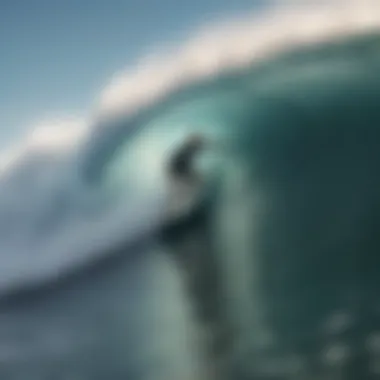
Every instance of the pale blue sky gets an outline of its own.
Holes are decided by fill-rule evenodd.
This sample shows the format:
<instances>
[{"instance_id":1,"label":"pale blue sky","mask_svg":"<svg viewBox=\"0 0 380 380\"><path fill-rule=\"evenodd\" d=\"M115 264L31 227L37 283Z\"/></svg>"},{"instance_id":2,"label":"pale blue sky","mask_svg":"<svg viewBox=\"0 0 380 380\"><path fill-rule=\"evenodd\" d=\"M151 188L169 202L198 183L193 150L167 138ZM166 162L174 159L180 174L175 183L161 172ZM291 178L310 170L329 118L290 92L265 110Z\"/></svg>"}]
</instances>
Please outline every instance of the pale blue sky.
<instances>
[{"instance_id":1,"label":"pale blue sky","mask_svg":"<svg viewBox=\"0 0 380 380\"><path fill-rule=\"evenodd\" d=\"M130 64L150 48L165 41L175 42L184 38L199 25L203 25L210 20L216 20L257 8L260 3L268 3L268 0L71 0L0 0L0 149L10 143L38 121L61 115L79 114L89 108L112 74Z\"/></svg>"}]
</instances>

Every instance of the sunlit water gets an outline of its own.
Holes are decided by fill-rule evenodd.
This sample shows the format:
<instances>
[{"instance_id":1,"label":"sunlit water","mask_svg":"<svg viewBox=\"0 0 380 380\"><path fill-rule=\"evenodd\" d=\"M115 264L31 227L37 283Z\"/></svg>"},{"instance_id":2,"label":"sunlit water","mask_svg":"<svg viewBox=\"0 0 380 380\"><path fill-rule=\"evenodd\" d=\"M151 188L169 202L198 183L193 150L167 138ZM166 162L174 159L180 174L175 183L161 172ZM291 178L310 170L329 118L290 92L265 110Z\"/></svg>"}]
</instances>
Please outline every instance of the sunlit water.
<instances>
[{"instance_id":1,"label":"sunlit water","mask_svg":"<svg viewBox=\"0 0 380 380\"><path fill-rule=\"evenodd\" d=\"M212 378L215 369L217 379L375 379L380 377L380 318L378 248L379 183L378 176L379 150L380 48L378 34L372 33L273 57L211 78L207 77L138 111L101 121L75 149L64 154L33 154L2 176L0 190L0 380L188 379ZM192 132L201 132L210 143L196 164L205 181L206 212L184 227L183 240L162 239L162 228L177 216L171 207L176 199L165 169L172 152ZM218 338L227 340L218 350Z\"/></svg>"}]
</instances>

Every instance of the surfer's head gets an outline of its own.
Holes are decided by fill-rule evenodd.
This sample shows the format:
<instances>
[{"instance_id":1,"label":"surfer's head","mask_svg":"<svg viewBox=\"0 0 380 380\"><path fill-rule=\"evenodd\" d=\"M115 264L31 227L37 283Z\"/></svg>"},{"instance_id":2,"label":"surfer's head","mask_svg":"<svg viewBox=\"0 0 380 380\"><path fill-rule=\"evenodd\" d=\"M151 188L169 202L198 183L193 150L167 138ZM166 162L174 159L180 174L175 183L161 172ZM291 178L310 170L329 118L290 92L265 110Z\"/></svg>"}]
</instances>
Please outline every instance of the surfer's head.
<instances>
[{"instance_id":1,"label":"surfer's head","mask_svg":"<svg viewBox=\"0 0 380 380\"><path fill-rule=\"evenodd\" d=\"M206 140L204 136L203 136L199 133L193 133L195 134L191 134L187 139L187 141L186 145L187 145L193 149L196 150L200 150L204 148L206 143Z\"/></svg>"}]
</instances>

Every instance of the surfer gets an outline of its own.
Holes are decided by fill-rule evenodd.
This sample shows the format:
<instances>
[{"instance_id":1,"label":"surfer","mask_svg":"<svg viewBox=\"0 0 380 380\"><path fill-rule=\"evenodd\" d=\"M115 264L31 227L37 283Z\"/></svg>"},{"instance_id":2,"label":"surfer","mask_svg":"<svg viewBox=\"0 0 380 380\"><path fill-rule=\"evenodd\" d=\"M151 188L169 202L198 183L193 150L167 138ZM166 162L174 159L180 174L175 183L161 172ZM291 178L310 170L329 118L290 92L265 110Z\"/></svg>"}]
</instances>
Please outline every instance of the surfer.
<instances>
[{"instance_id":1,"label":"surfer","mask_svg":"<svg viewBox=\"0 0 380 380\"><path fill-rule=\"evenodd\" d=\"M169 185L169 215L175 219L188 214L200 200L200 192L202 188L202 178L194 166L194 160L199 153L204 149L206 143L204 137L199 134L192 134L186 138L184 142L173 152L169 159L167 166L167 173Z\"/></svg>"},{"instance_id":2,"label":"surfer","mask_svg":"<svg viewBox=\"0 0 380 380\"><path fill-rule=\"evenodd\" d=\"M169 165L169 172L171 177L181 180L192 181L198 181L198 176L195 170L194 171L193 161L196 155L204 148L205 142L203 137L199 134L195 134L188 137L178 150L172 155Z\"/></svg>"}]
</instances>

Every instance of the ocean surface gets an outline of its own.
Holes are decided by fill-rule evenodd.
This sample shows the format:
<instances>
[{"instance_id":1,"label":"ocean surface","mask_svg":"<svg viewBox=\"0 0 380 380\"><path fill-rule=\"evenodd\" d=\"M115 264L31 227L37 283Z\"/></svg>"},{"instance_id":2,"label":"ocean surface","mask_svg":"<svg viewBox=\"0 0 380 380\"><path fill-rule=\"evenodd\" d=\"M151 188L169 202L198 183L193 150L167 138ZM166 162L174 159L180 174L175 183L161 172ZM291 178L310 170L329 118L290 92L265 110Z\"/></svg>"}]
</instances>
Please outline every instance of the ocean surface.
<instances>
[{"instance_id":1,"label":"ocean surface","mask_svg":"<svg viewBox=\"0 0 380 380\"><path fill-rule=\"evenodd\" d=\"M346 31L310 42L306 39L258 54L242 52L236 61L210 71L208 66L169 85L134 108L127 105L112 113L104 113L95 118L86 134L66 151L30 150L2 173L0 180L0 380L209 379L364 379L380 378L379 222L380 190L378 171L380 160L380 36L372 22L369 29ZM199 202L177 215L170 212L175 196L166 169L171 155L191 133L200 133L208 143L195 165L204 180ZM182 193L184 203L195 195ZM224 345L215 342L227 335ZM168 225L175 228L164 234Z\"/></svg>"}]
</instances>

